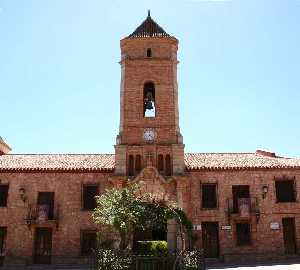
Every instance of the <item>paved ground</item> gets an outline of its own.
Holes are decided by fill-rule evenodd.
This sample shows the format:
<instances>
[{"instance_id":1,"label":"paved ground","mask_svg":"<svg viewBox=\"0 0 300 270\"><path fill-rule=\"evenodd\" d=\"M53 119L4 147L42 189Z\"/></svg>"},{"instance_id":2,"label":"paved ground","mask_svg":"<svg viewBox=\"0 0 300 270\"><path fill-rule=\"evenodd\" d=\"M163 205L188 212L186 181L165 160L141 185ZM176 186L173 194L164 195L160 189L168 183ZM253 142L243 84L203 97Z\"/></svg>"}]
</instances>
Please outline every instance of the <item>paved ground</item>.
<instances>
[{"instance_id":1,"label":"paved ground","mask_svg":"<svg viewBox=\"0 0 300 270\"><path fill-rule=\"evenodd\" d=\"M281 264L283 265L277 264L279 265L261 266L254 266L250 267L250 266L245 267L227 268L208 268L211 269L218 269L235 270L300 270L300 264L293 264L287 265Z\"/></svg>"}]
</instances>

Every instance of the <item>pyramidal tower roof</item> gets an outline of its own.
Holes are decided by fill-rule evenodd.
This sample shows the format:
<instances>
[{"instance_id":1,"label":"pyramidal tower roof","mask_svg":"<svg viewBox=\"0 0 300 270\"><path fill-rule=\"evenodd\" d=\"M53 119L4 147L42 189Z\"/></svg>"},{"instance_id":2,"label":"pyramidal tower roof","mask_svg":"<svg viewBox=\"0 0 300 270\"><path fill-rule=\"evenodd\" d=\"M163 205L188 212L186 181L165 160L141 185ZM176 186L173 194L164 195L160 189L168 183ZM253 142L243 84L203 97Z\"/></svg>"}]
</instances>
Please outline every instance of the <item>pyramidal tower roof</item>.
<instances>
[{"instance_id":1,"label":"pyramidal tower roof","mask_svg":"<svg viewBox=\"0 0 300 270\"><path fill-rule=\"evenodd\" d=\"M167 33L166 33L164 29L161 27L154 21L150 15L150 10L148 10L148 15L146 19L147 20L144 20L140 26L138 26L134 32L127 37L131 38L150 37L172 37Z\"/></svg>"}]
</instances>

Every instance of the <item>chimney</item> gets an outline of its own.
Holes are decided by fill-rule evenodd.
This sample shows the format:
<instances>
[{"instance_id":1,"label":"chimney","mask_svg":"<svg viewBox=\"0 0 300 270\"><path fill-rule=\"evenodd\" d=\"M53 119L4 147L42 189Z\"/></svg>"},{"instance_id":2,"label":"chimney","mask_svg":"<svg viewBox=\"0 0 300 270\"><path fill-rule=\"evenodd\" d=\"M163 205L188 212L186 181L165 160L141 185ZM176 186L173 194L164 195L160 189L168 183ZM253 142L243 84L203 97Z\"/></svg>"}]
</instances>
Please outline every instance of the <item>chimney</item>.
<instances>
[{"instance_id":1,"label":"chimney","mask_svg":"<svg viewBox=\"0 0 300 270\"><path fill-rule=\"evenodd\" d=\"M0 156L6 154L7 154L12 150L9 145L7 145L4 141L0 135Z\"/></svg>"},{"instance_id":2,"label":"chimney","mask_svg":"<svg viewBox=\"0 0 300 270\"><path fill-rule=\"evenodd\" d=\"M276 157L276 153L275 152L271 152L263 150L256 150L256 155L258 155L268 157Z\"/></svg>"}]
</instances>

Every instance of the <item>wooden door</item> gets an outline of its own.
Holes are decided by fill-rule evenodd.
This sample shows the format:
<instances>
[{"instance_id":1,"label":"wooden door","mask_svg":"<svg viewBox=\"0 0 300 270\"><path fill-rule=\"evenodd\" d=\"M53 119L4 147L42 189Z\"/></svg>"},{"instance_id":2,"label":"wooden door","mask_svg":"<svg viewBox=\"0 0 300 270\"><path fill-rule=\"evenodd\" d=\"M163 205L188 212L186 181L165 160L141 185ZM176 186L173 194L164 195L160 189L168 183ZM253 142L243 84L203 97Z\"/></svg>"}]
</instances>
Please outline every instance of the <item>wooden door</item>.
<instances>
[{"instance_id":1,"label":"wooden door","mask_svg":"<svg viewBox=\"0 0 300 270\"><path fill-rule=\"evenodd\" d=\"M285 249L285 253L288 254L295 254L297 253L296 236L295 223L295 219L293 218L283 218L282 220L283 232L283 236Z\"/></svg>"},{"instance_id":2,"label":"wooden door","mask_svg":"<svg viewBox=\"0 0 300 270\"><path fill-rule=\"evenodd\" d=\"M3 265L4 259L6 248L6 242L7 228L5 227L0 227L0 268Z\"/></svg>"},{"instance_id":3,"label":"wooden door","mask_svg":"<svg viewBox=\"0 0 300 270\"><path fill-rule=\"evenodd\" d=\"M34 251L34 263L39 264L49 264L51 263L52 243L52 229L50 228L36 228L35 234Z\"/></svg>"},{"instance_id":4,"label":"wooden door","mask_svg":"<svg viewBox=\"0 0 300 270\"><path fill-rule=\"evenodd\" d=\"M204 254L206 258L215 258L219 257L219 226L217 222L203 222L202 225L202 240L203 244Z\"/></svg>"}]
</instances>

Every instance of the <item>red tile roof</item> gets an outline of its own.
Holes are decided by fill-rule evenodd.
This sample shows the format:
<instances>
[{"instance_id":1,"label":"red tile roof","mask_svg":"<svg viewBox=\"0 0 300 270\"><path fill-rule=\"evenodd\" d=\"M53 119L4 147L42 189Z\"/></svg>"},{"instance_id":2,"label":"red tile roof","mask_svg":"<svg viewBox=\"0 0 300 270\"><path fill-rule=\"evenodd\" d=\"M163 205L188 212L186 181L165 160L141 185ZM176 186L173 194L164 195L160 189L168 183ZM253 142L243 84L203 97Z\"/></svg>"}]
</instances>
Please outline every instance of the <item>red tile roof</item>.
<instances>
[{"instance_id":1,"label":"red tile roof","mask_svg":"<svg viewBox=\"0 0 300 270\"><path fill-rule=\"evenodd\" d=\"M185 154L185 162L187 170L229 170L252 169L267 169L290 168L296 168L300 169L300 158L285 158L276 156L274 153L270 153L262 151L258 151L255 153L191 153Z\"/></svg>"},{"instance_id":2,"label":"red tile roof","mask_svg":"<svg viewBox=\"0 0 300 270\"><path fill-rule=\"evenodd\" d=\"M62 170L67 171L71 170L82 171L112 171L115 166L114 154L8 154L6 155L0 156L0 171L6 170L11 171L20 170L24 171L41 170Z\"/></svg>"},{"instance_id":3,"label":"red tile roof","mask_svg":"<svg viewBox=\"0 0 300 270\"><path fill-rule=\"evenodd\" d=\"M0 156L0 171L56 171L105 171L110 172L114 170L115 166L115 159L114 154L23 154L9 154ZM185 153L185 163L187 171L196 170L233 170L256 169L288 169L293 168L300 169L300 158L285 158L274 155L267 152L259 151L256 153Z\"/></svg>"}]
</instances>

